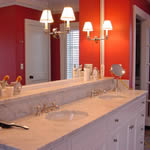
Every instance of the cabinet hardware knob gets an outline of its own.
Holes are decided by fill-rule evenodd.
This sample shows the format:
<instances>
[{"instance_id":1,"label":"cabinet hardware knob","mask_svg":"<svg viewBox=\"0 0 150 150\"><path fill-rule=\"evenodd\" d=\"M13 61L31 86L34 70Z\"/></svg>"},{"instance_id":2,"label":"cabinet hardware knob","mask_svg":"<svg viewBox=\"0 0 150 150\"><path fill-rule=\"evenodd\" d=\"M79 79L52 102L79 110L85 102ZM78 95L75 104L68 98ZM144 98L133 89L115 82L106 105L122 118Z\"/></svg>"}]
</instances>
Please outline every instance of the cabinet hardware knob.
<instances>
[{"instance_id":1,"label":"cabinet hardware knob","mask_svg":"<svg viewBox=\"0 0 150 150\"><path fill-rule=\"evenodd\" d=\"M143 129L145 128L141 128L141 131L145 130Z\"/></svg>"},{"instance_id":2,"label":"cabinet hardware knob","mask_svg":"<svg viewBox=\"0 0 150 150\"><path fill-rule=\"evenodd\" d=\"M144 117L144 114L141 114L142 117Z\"/></svg>"},{"instance_id":3,"label":"cabinet hardware knob","mask_svg":"<svg viewBox=\"0 0 150 150\"><path fill-rule=\"evenodd\" d=\"M115 119L115 122L119 122L119 119Z\"/></svg>"},{"instance_id":4,"label":"cabinet hardware knob","mask_svg":"<svg viewBox=\"0 0 150 150\"><path fill-rule=\"evenodd\" d=\"M143 104L145 104L144 100L142 103Z\"/></svg>"},{"instance_id":5,"label":"cabinet hardware knob","mask_svg":"<svg viewBox=\"0 0 150 150\"><path fill-rule=\"evenodd\" d=\"M114 138L114 142L117 142L119 140L115 139Z\"/></svg>"},{"instance_id":6,"label":"cabinet hardware knob","mask_svg":"<svg viewBox=\"0 0 150 150\"><path fill-rule=\"evenodd\" d=\"M143 144L143 141L139 142L142 144Z\"/></svg>"},{"instance_id":7,"label":"cabinet hardware knob","mask_svg":"<svg viewBox=\"0 0 150 150\"><path fill-rule=\"evenodd\" d=\"M134 127L134 125L132 125L128 128L132 130Z\"/></svg>"}]
</instances>

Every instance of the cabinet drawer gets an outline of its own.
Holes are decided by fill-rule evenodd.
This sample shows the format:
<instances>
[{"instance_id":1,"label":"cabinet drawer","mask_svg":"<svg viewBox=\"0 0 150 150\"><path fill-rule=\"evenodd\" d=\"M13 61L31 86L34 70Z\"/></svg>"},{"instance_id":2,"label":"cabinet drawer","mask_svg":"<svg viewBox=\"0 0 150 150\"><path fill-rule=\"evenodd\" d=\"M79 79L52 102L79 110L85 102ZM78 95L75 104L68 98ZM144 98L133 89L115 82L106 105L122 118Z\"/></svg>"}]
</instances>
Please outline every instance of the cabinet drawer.
<instances>
[{"instance_id":1,"label":"cabinet drawer","mask_svg":"<svg viewBox=\"0 0 150 150\"><path fill-rule=\"evenodd\" d=\"M107 119L106 125L108 130L108 132L113 131L115 129L117 129L123 125L131 119L131 117L137 114L139 114L139 118L138 121L140 125L143 124L144 124L145 116L145 105L146 97L144 96L140 98L139 98L130 104L127 105L122 108L119 109L119 110L112 112ZM143 110L141 111L139 113L139 110Z\"/></svg>"},{"instance_id":2,"label":"cabinet drawer","mask_svg":"<svg viewBox=\"0 0 150 150\"><path fill-rule=\"evenodd\" d=\"M137 141L135 143L136 150L144 150L144 137L139 137L141 136L137 137Z\"/></svg>"},{"instance_id":3,"label":"cabinet drawer","mask_svg":"<svg viewBox=\"0 0 150 150\"><path fill-rule=\"evenodd\" d=\"M147 110L143 109L142 110L141 109L137 115L137 122L136 123L137 127L140 127L145 125L145 119L146 115L145 111Z\"/></svg>"}]
</instances>

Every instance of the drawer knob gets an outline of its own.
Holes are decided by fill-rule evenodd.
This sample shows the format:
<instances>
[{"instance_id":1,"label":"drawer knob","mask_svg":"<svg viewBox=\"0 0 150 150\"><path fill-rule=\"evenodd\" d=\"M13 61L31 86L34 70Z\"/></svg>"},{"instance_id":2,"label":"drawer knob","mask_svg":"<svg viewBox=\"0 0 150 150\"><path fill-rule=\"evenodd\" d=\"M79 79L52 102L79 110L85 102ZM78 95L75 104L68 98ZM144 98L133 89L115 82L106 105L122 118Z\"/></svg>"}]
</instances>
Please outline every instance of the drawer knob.
<instances>
[{"instance_id":1,"label":"drawer knob","mask_svg":"<svg viewBox=\"0 0 150 150\"><path fill-rule=\"evenodd\" d=\"M140 115L143 117L146 115L142 114Z\"/></svg>"},{"instance_id":2,"label":"drawer knob","mask_svg":"<svg viewBox=\"0 0 150 150\"><path fill-rule=\"evenodd\" d=\"M143 141L141 141L140 144L143 144Z\"/></svg>"},{"instance_id":3,"label":"drawer knob","mask_svg":"<svg viewBox=\"0 0 150 150\"><path fill-rule=\"evenodd\" d=\"M115 122L119 122L119 119L115 119Z\"/></svg>"},{"instance_id":4,"label":"drawer knob","mask_svg":"<svg viewBox=\"0 0 150 150\"><path fill-rule=\"evenodd\" d=\"M119 140L115 139L114 138L114 142L117 142Z\"/></svg>"},{"instance_id":5,"label":"drawer knob","mask_svg":"<svg viewBox=\"0 0 150 150\"><path fill-rule=\"evenodd\" d=\"M129 128L131 131L134 127L134 125L131 125Z\"/></svg>"},{"instance_id":6,"label":"drawer knob","mask_svg":"<svg viewBox=\"0 0 150 150\"><path fill-rule=\"evenodd\" d=\"M144 100L142 103L143 104L145 104Z\"/></svg>"},{"instance_id":7,"label":"drawer knob","mask_svg":"<svg viewBox=\"0 0 150 150\"><path fill-rule=\"evenodd\" d=\"M141 131L145 130L143 129L145 128L141 128Z\"/></svg>"}]
</instances>

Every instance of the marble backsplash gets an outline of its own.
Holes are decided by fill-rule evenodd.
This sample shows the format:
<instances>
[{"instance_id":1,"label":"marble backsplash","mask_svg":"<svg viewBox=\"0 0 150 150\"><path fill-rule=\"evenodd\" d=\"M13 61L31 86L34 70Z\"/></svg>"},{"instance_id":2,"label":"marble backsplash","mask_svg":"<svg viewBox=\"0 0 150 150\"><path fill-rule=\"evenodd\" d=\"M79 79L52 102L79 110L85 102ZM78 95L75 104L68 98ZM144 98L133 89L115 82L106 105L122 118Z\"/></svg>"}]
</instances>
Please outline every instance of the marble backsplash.
<instances>
[{"instance_id":1,"label":"marble backsplash","mask_svg":"<svg viewBox=\"0 0 150 150\"><path fill-rule=\"evenodd\" d=\"M2 100L0 102L0 120L3 121L10 121L18 119L35 113L35 107L39 105L45 104L49 104L53 102L60 106L73 101L90 96L91 96L91 91L94 89L112 89L113 85L114 87L114 82L112 78L107 78L105 79L94 81L95 80L86 82L80 81L79 84L72 84L72 86L70 82L69 86L65 86L63 89L62 86L64 85L60 84L60 88L58 88L54 90L49 90L45 88L45 92L43 89L40 93L40 89L38 93L31 94L31 90L30 92L30 96L29 94L17 97L14 97L10 99ZM59 86L58 81L57 82L57 86ZM65 84L65 83L66 82L62 83Z\"/></svg>"}]
</instances>

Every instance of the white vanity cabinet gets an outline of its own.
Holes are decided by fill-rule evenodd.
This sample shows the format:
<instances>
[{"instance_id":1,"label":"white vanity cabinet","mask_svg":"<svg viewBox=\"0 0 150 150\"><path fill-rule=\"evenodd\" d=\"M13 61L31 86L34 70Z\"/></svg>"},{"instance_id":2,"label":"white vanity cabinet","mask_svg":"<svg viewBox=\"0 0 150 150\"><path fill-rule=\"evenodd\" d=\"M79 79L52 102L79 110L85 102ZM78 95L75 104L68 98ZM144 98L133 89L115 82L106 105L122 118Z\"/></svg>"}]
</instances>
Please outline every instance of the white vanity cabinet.
<instances>
[{"instance_id":1,"label":"white vanity cabinet","mask_svg":"<svg viewBox=\"0 0 150 150\"><path fill-rule=\"evenodd\" d=\"M63 140L60 142L58 142L54 144L50 149L49 147L44 149L48 150L71 150L70 146L72 145L70 144L69 140Z\"/></svg>"},{"instance_id":2,"label":"white vanity cabinet","mask_svg":"<svg viewBox=\"0 0 150 150\"><path fill-rule=\"evenodd\" d=\"M144 138L145 116L145 110L146 96L141 96L143 97L138 98L134 101L123 106L117 110L115 110L105 116L98 119L81 128L76 132L75 132L69 136L68 135L68 140L66 140L62 145L62 143L56 147L51 150L144 150Z\"/></svg>"}]
</instances>

